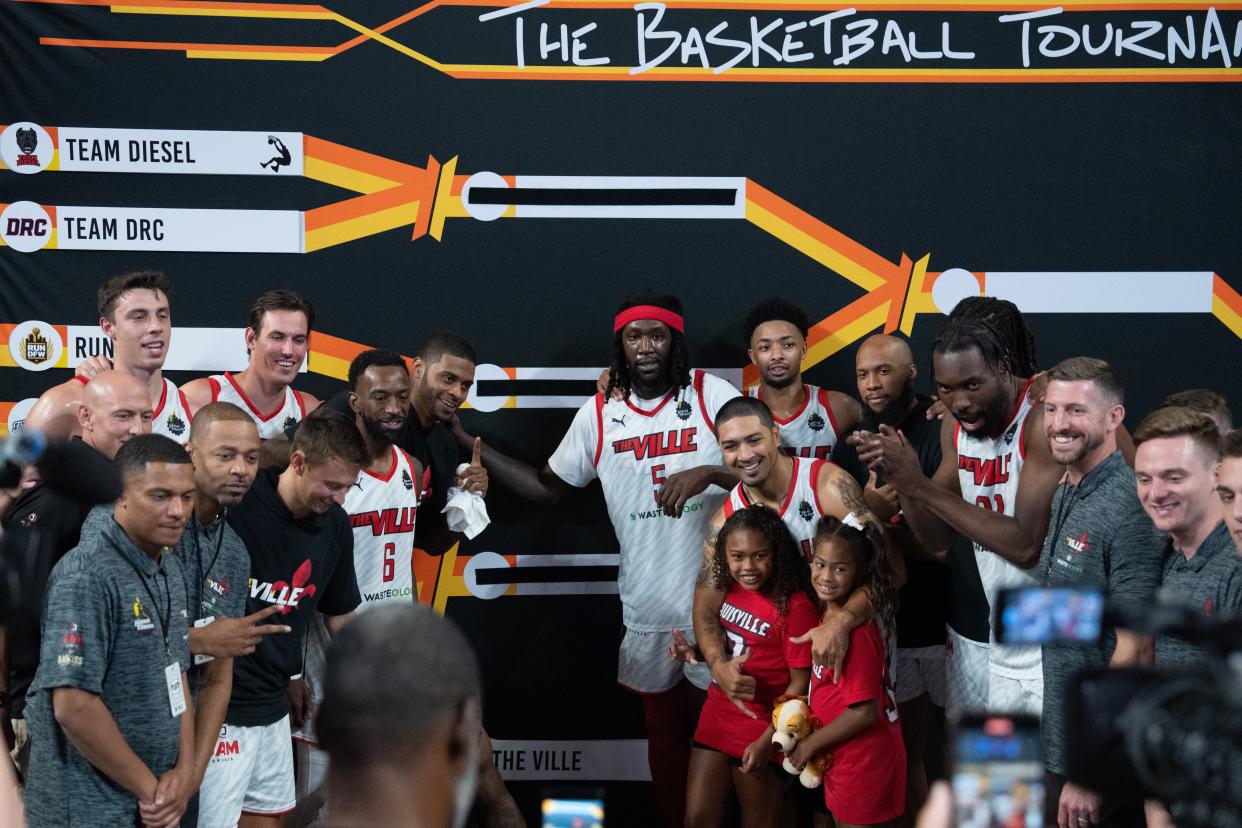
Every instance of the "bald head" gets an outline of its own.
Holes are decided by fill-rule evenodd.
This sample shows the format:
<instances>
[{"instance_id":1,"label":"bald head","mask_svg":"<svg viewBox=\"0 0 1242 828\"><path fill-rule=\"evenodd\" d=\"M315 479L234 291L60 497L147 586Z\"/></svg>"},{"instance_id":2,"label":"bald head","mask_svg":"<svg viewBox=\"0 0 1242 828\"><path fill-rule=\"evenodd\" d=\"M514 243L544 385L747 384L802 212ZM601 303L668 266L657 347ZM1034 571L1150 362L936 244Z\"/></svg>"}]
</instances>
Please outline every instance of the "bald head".
<instances>
[{"instance_id":1,"label":"bald head","mask_svg":"<svg viewBox=\"0 0 1242 828\"><path fill-rule=\"evenodd\" d=\"M910 347L904 339L888 335L875 335L864 341L856 354L856 376L859 395L874 420L896 426L908 415L915 405L914 382L917 372Z\"/></svg>"},{"instance_id":2,"label":"bald head","mask_svg":"<svg viewBox=\"0 0 1242 828\"><path fill-rule=\"evenodd\" d=\"M113 370L95 375L86 387L78 413L78 418L83 440L111 460L122 445L134 436L150 432L153 413L152 404L144 384L130 374Z\"/></svg>"}]
</instances>

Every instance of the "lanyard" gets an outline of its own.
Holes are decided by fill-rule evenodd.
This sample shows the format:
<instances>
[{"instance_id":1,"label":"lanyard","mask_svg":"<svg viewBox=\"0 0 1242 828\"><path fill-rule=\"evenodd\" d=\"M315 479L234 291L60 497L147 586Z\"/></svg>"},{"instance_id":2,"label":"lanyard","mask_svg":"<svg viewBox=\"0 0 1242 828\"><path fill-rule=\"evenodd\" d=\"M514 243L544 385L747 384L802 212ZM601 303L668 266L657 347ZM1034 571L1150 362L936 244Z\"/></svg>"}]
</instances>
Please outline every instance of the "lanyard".
<instances>
[{"instance_id":1,"label":"lanyard","mask_svg":"<svg viewBox=\"0 0 1242 828\"><path fill-rule=\"evenodd\" d=\"M196 516L192 516L193 524L190 528L195 551L197 573L198 577L197 583L200 593L198 599L201 606L202 601L201 592L207 576L211 573L221 551L223 536L225 528L223 509L217 519L220 525L211 559L206 569L203 568L202 551L199 541L198 528L201 527L206 535L207 526L199 522Z\"/></svg>"},{"instance_id":2,"label":"lanyard","mask_svg":"<svg viewBox=\"0 0 1242 828\"><path fill-rule=\"evenodd\" d=\"M164 578L165 611L162 616L158 615L158 601L156 597L159 591L158 587L153 591L148 583L146 578L137 565L118 548L116 552L131 568L142 584L144 591L151 600L152 610L160 620L160 632L164 645L166 657L171 659L171 652L169 646L169 625L172 613L171 602L171 592L168 585L167 574L161 565L158 572Z\"/></svg>"},{"instance_id":3,"label":"lanyard","mask_svg":"<svg viewBox=\"0 0 1242 828\"><path fill-rule=\"evenodd\" d=\"M1046 586L1061 539L1061 532L1068 519L1077 498L1077 492L1082 483L1081 479L1078 486L1070 484L1067 478L1064 484L1065 491L1057 510L1051 533L1052 543L1045 566L1044 577L1044 583Z\"/></svg>"}]
</instances>

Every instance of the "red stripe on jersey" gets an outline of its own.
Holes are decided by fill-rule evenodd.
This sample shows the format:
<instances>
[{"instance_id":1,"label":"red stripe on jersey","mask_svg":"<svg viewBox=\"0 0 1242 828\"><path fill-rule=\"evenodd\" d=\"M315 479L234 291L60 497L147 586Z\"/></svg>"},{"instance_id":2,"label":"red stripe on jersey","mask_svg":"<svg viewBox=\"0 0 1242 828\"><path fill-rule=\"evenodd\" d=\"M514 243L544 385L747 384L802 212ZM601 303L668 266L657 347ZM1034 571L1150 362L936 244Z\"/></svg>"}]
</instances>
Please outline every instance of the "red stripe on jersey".
<instances>
[{"instance_id":1,"label":"red stripe on jersey","mask_svg":"<svg viewBox=\"0 0 1242 828\"><path fill-rule=\"evenodd\" d=\"M605 402L604 393L597 392L595 396L595 406L597 426L597 443L593 460L593 466L598 467L602 451L603 439L603 430L604 430L602 413Z\"/></svg>"},{"instance_id":2,"label":"red stripe on jersey","mask_svg":"<svg viewBox=\"0 0 1242 828\"><path fill-rule=\"evenodd\" d=\"M818 393L820 401L826 412L835 436L839 437L841 432L831 406L829 395L827 389L819 388Z\"/></svg>"},{"instance_id":3,"label":"red stripe on jersey","mask_svg":"<svg viewBox=\"0 0 1242 828\"><path fill-rule=\"evenodd\" d=\"M656 407L649 411L644 410L633 405L628 396L625 401L628 407L635 412L642 416L648 417L652 417L659 413L666 404L674 397L676 389L671 389Z\"/></svg>"},{"instance_id":4,"label":"red stripe on jersey","mask_svg":"<svg viewBox=\"0 0 1242 828\"><path fill-rule=\"evenodd\" d=\"M190 405L184 393L181 389L178 389L177 394L181 404L182 409L186 416L187 421L192 422L192 415L190 412Z\"/></svg>"},{"instance_id":5,"label":"red stripe on jersey","mask_svg":"<svg viewBox=\"0 0 1242 828\"><path fill-rule=\"evenodd\" d=\"M294 399L299 409L301 417L304 419L306 415L306 406L301 392L294 391L293 394Z\"/></svg>"},{"instance_id":6,"label":"red stripe on jersey","mask_svg":"<svg viewBox=\"0 0 1242 828\"><path fill-rule=\"evenodd\" d=\"M692 384L696 394L702 417L707 424L710 430L714 433L714 421L707 411L704 397L703 388L705 373L700 370L694 371Z\"/></svg>"},{"instance_id":7,"label":"red stripe on jersey","mask_svg":"<svg viewBox=\"0 0 1242 828\"><path fill-rule=\"evenodd\" d=\"M207 380L211 389L211 396L212 402L218 401L219 395L221 389L217 380L213 377L208 377Z\"/></svg>"},{"instance_id":8,"label":"red stripe on jersey","mask_svg":"<svg viewBox=\"0 0 1242 828\"><path fill-rule=\"evenodd\" d=\"M160 399L153 413L153 419L160 415L165 405L167 399L168 383L165 381L161 381L161 388L162 390Z\"/></svg>"},{"instance_id":9,"label":"red stripe on jersey","mask_svg":"<svg viewBox=\"0 0 1242 828\"><path fill-rule=\"evenodd\" d=\"M728 519L731 515L735 513L736 509L733 504L731 496L724 501L722 508L724 519Z\"/></svg>"},{"instance_id":10,"label":"red stripe on jersey","mask_svg":"<svg viewBox=\"0 0 1242 828\"><path fill-rule=\"evenodd\" d=\"M797 457L791 458L793 462L793 468L790 477L790 481L788 489L781 503L779 514L782 519L789 506L797 483L799 465L799 461Z\"/></svg>"},{"instance_id":11,"label":"red stripe on jersey","mask_svg":"<svg viewBox=\"0 0 1242 828\"><path fill-rule=\"evenodd\" d=\"M380 481L385 483L391 480L398 466L398 457L397 452L398 450L396 446L390 446L391 451L392 461L389 471L386 475L382 477L374 472L369 468L364 468L363 471L370 476Z\"/></svg>"},{"instance_id":12,"label":"red stripe on jersey","mask_svg":"<svg viewBox=\"0 0 1242 828\"><path fill-rule=\"evenodd\" d=\"M225 372L223 375L255 417L264 422L269 421L279 414L284 407L283 401L270 413L265 415L259 412L255 406L250 400L231 373Z\"/></svg>"},{"instance_id":13,"label":"red stripe on jersey","mask_svg":"<svg viewBox=\"0 0 1242 828\"><path fill-rule=\"evenodd\" d=\"M793 413L790 417L783 419L774 415L773 418L777 424L783 426L791 423L802 415L805 411L810 402L811 396L807 386L803 383L802 388L804 399L802 404L797 411ZM758 397L762 402L762 386L759 386Z\"/></svg>"},{"instance_id":14,"label":"red stripe on jersey","mask_svg":"<svg viewBox=\"0 0 1242 828\"><path fill-rule=\"evenodd\" d=\"M829 514L820 499L819 486L819 477L823 469L829 462L821 459L813 462L811 466L809 476L816 506L821 515Z\"/></svg>"}]
</instances>

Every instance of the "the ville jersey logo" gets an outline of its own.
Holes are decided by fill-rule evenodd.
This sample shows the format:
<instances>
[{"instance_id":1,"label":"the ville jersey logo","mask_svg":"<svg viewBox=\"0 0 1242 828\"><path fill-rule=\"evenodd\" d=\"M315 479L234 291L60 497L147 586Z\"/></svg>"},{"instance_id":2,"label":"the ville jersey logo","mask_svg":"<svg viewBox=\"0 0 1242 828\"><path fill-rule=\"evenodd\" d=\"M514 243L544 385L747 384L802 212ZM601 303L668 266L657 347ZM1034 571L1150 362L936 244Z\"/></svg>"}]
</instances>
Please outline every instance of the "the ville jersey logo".
<instances>
[{"instance_id":1,"label":"the ville jersey logo","mask_svg":"<svg viewBox=\"0 0 1242 828\"><path fill-rule=\"evenodd\" d=\"M371 528L374 537L392 534L410 533L415 530L416 507L404 507L370 511L349 515L351 528Z\"/></svg>"},{"instance_id":2,"label":"the ville jersey logo","mask_svg":"<svg viewBox=\"0 0 1242 828\"><path fill-rule=\"evenodd\" d=\"M959 469L971 473L975 486L990 486L1002 484L1009 481L1012 453L1007 453L999 457L983 459L969 456L959 455Z\"/></svg>"},{"instance_id":3,"label":"the ville jersey logo","mask_svg":"<svg viewBox=\"0 0 1242 828\"><path fill-rule=\"evenodd\" d=\"M612 446L614 454L633 453L635 459L640 460L697 451L696 437L697 427L691 427L667 432L659 432L638 437L627 437L613 441Z\"/></svg>"}]
</instances>

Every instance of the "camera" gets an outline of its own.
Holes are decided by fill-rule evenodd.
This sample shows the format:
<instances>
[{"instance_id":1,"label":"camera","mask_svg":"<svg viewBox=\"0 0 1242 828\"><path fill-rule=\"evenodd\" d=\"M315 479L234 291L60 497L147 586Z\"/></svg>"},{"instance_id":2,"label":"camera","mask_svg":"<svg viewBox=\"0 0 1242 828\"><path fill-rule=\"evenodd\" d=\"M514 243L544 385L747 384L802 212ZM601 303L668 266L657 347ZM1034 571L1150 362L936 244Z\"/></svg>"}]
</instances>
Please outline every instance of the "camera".
<instances>
[{"instance_id":1,"label":"camera","mask_svg":"<svg viewBox=\"0 0 1242 828\"><path fill-rule=\"evenodd\" d=\"M1029 588L1002 591L997 603L995 623L1000 643L1057 646L1097 645L1106 629L1118 627L1149 636L1174 636L1203 648L1209 655L1201 667L1168 667L1090 668L1072 677L1067 687L1067 777L1086 788L1118 797L1159 799L1169 807L1178 826L1242 826L1242 615L1205 616L1198 610L1159 592L1154 603L1138 607L1113 604L1098 588L1049 589Z\"/></svg>"}]
</instances>

